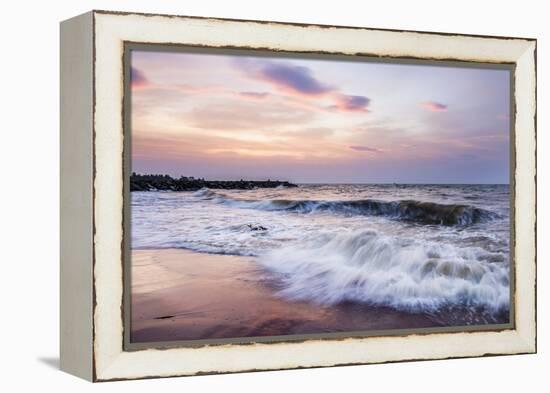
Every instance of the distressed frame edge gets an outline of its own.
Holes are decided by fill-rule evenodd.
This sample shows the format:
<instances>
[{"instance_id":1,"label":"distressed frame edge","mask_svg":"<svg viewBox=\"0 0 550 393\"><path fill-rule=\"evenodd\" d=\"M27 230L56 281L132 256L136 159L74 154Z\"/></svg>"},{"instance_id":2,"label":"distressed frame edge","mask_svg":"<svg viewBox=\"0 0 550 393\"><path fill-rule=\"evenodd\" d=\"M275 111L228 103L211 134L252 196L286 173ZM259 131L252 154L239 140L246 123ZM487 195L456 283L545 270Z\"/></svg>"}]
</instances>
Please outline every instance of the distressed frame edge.
<instances>
[{"instance_id":1,"label":"distressed frame edge","mask_svg":"<svg viewBox=\"0 0 550 393\"><path fill-rule=\"evenodd\" d=\"M520 71L516 76L515 92L516 100L515 129L516 162L515 175L515 206L517 210L519 205L524 211L523 215L515 214L516 233L514 245L514 259L522 263L515 266L516 271L521 270L523 280L516 280L516 294L515 298L516 320L516 329L530 353L537 353L537 222L537 95L537 40L529 42L522 54L517 60L516 69ZM523 260L517 255L523 252L529 253L527 260ZM521 302L526 303L520 306Z\"/></svg>"},{"instance_id":2,"label":"distressed frame edge","mask_svg":"<svg viewBox=\"0 0 550 393\"><path fill-rule=\"evenodd\" d=\"M536 315L533 315L535 324L533 327L534 331L526 332L518 326L518 330L526 334L518 334L515 330L517 343L521 343L522 349L508 353L492 353L474 354L458 355L457 357L486 356L511 354L528 353L536 352ZM146 378L170 376L196 375L206 373L204 372L178 373L154 375L136 376L122 376L118 377L112 375L109 377L108 369L112 367L102 368L100 377L93 378L98 381L107 380ZM430 356L426 358L411 358L413 359L402 358L398 360L378 361L371 361L356 363L344 363L347 364L363 364L401 361L439 359L448 358L450 356ZM527 47L525 52L534 53L535 57L531 55L531 59L536 59L536 40L527 39ZM533 133L536 139L536 97L533 97L532 90L528 93L533 99L534 111L534 119L533 126L528 131ZM314 365L298 366L280 367L275 369L299 368L304 367L325 367L343 365L336 363L335 364L323 365L318 366ZM126 361L118 356L112 359L110 366L117 368L115 364L121 361ZM251 369L249 370L238 370L216 371L211 373L231 372L260 371ZM535 74L533 79L535 80L534 86L529 86L536 90L536 62L534 62L534 70ZM529 51L530 41L535 41L532 47L532 51ZM531 266L534 268L534 279L536 285L536 267ZM535 235L535 227L533 227L533 232L529 231L528 235ZM536 215L531 218L536 226ZM536 161L534 168L536 177ZM284 24L277 22L273 22L276 24ZM536 153L536 141L534 153ZM533 186L536 186L536 178ZM536 300L536 292L533 300ZM536 248L534 255L536 259ZM263 370L268 370L272 368L267 368ZM426 33L429 34L438 34L436 33ZM535 208L536 206L536 198L535 200ZM113 16L113 13L108 14Z\"/></svg>"},{"instance_id":3,"label":"distressed frame edge","mask_svg":"<svg viewBox=\"0 0 550 393\"><path fill-rule=\"evenodd\" d=\"M93 29L94 12L88 12L60 23L60 148L60 254L59 267L60 313L59 317L60 329L59 351L60 355L60 370L90 381L94 381L93 348L93 197L93 82L93 48L94 44Z\"/></svg>"},{"instance_id":4,"label":"distressed frame edge","mask_svg":"<svg viewBox=\"0 0 550 393\"><path fill-rule=\"evenodd\" d=\"M429 34L440 35L452 37L460 37L483 38L507 40L514 40L537 41L537 38L531 37L505 36L478 34L456 33L422 30L396 29L373 27L369 27L350 25L334 25L318 23L294 22L236 18L208 17L193 15L154 13L127 11L118 11L99 9L95 9L90 12L100 15L141 16L186 19L190 19L210 21L263 24L302 27L316 27L326 29L348 29L365 30L387 32L408 33Z\"/></svg>"}]
</instances>

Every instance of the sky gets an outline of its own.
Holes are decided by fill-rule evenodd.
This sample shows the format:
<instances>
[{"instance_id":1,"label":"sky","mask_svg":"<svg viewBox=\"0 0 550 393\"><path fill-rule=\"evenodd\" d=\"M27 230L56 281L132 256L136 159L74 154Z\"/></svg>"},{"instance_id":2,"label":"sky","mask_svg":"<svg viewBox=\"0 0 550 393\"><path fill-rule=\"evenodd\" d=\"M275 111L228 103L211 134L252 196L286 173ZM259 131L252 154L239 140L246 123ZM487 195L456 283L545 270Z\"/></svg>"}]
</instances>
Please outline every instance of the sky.
<instances>
[{"instance_id":1,"label":"sky","mask_svg":"<svg viewBox=\"0 0 550 393\"><path fill-rule=\"evenodd\" d=\"M510 95L509 70L343 60L327 57L319 58L248 56L214 53L135 51L131 55L131 116L132 170L138 173L157 173L222 180L286 180L298 183L509 183L509 141Z\"/></svg>"}]
</instances>

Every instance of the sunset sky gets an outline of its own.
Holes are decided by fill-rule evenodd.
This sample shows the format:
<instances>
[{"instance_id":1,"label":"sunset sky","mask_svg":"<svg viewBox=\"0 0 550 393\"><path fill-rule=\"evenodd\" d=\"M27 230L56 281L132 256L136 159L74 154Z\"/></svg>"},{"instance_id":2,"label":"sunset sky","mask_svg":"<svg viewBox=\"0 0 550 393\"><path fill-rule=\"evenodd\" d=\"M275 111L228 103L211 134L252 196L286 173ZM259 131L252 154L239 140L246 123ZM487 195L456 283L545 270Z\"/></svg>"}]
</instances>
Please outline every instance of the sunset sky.
<instances>
[{"instance_id":1,"label":"sunset sky","mask_svg":"<svg viewBox=\"0 0 550 393\"><path fill-rule=\"evenodd\" d=\"M173 52L132 51L131 63L132 103L132 170L139 173L162 173L218 179L274 179L303 183L509 183L509 71L503 70L388 64L377 62L309 59Z\"/></svg>"}]
</instances>

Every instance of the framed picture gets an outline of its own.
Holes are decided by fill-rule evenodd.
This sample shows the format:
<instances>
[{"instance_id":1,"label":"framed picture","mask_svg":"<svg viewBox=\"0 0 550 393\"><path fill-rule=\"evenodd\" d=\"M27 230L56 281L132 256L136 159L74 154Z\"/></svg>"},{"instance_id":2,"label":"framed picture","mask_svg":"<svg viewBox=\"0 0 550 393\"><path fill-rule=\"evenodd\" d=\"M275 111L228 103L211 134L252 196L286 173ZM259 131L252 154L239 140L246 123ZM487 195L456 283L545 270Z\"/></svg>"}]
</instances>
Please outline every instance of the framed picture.
<instances>
[{"instance_id":1,"label":"framed picture","mask_svg":"<svg viewBox=\"0 0 550 393\"><path fill-rule=\"evenodd\" d=\"M536 352L536 159L536 43L535 39L498 37L93 11L61 23L61 369L87 379L97 381L527 353Z\"/></svg>"}]
</instances>

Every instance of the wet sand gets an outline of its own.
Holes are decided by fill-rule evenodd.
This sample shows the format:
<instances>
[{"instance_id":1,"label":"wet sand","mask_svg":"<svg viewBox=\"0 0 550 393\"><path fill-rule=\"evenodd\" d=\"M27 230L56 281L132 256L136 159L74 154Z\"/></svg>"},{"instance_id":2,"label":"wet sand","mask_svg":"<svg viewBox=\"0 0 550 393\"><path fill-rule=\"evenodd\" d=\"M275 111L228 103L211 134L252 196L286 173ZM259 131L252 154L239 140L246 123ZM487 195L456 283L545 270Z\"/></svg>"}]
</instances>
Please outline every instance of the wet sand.
<instances>
[{"instance_id":1,"label":"wet sand","mask_svg":"<svg viewBox=\"0 0 550 393\"><path fill-rule=\"evenodd\" d=\"M178 249L132 250L131 343L187 340L290 335L413 328L442 326L426 315L406 313L383 307L373 307L357 304L342 304L334 306L321 306L313 303L288 301L277 296L276 283L268 274L254 263L255 258L197 253Z\"/></svg>"}]
</instances>

